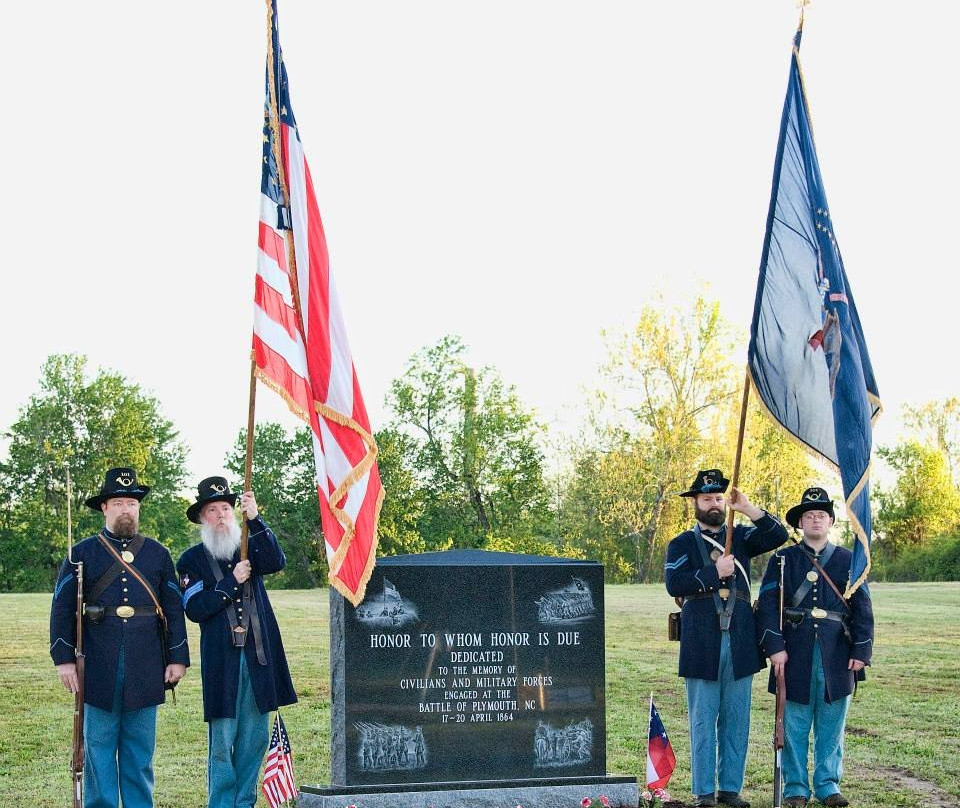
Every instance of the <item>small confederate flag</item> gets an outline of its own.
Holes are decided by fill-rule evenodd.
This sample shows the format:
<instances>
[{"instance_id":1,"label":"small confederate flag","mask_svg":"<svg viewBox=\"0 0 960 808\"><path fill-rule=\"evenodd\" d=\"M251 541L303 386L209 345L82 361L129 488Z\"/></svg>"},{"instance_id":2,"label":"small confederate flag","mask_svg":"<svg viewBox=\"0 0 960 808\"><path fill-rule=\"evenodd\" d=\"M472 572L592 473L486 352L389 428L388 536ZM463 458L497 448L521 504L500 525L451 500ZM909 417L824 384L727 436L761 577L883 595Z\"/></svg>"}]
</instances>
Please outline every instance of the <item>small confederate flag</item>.
<instances>
[{"instance_id":1,"label":"small confederate flag","mask_svg":"<svg viewBox=\"0 0 960 808\"><path fill-rule=\"evenodd\" d=\"M278 808L282 804L297 797L298 791L295 785L291 748L288 736L279 712L277 712L270 744L267 755L262 787L262 791L271 808Z\"/></svg>"},{"instance_id":2,"label":"small confederate flag","mask_svg":"<svg viewBox=\"0 0 960 808\"><path fill-rule=\"evenodd\" d=\"M663 724L655 705L651 693L650 706L647 756L646 760L647 784L648 789L665 788L668 783L676 765L676 758Z\"/></svg>"}]
</instances>

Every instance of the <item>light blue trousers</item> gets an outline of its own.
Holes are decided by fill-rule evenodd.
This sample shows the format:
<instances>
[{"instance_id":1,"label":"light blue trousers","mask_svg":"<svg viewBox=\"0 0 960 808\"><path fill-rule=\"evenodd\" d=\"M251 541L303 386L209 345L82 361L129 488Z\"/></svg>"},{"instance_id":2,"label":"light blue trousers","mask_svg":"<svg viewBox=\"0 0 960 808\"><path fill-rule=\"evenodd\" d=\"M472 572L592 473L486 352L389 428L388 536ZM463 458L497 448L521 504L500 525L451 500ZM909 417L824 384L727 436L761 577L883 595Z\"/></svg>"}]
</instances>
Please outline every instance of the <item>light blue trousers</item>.
<instances>
[{"instance_id":1,"label":"light blue trousers","mask_svg":"<svg viewBox=\"0 0 960 808\"><path fill-rule=\"evenodd\" d=\"M723 631L717 681L692 678L685 679L690 727L692 790L695 795L713 794L718 781L720 791L737 792L741 790L745 773L750 714L752 675L734 679L729 634Z\"/></svg>"},{"instance_id":2,"label":"light blue trousers","mask_svg":"<svg viewBox=\"0 0 960 808\"><path fill-rule=\"evenodd\" d=\"M84 781L84 808L119 808L121 797L124 808L152 808L154 780L152 763L156 736L156 706L132 710L123 711L124 657L121 647L113 704L109 711L86 705L84 720L85 750Z\"/></svg>"},{"instance_id":3,"label":"light blue trousers","mask_svg":"<svg viewBox=\"0 0 960 808\"><path fill-rule=\"evenodd\" d=\"M238 691L234 718L213 719L209 723L208 780L209 808L250 808L256 803L258 774L269 742L269 713L261 714L258 709L251 684L244 653L241 653Z\"/></svg>"},{"instance_id":4,"label":"light blue trousers","mask_svg":"<svg viewBox=\"0 0 960 808\"><path fill-rule=\"evenodd\" d=\"M843 770L843 744L845 721L850 699L849 695L829 704L825 703L825 684L819 643L814 643L809 704L800 704L790 701L786 702L784 719L785 741L782 757L784 796L811 796L808 773L808 751L811 728L814 736L814 761L813 788L815 796L820 800L840 791L839 784Z\"/></svg>"}]
</instances>

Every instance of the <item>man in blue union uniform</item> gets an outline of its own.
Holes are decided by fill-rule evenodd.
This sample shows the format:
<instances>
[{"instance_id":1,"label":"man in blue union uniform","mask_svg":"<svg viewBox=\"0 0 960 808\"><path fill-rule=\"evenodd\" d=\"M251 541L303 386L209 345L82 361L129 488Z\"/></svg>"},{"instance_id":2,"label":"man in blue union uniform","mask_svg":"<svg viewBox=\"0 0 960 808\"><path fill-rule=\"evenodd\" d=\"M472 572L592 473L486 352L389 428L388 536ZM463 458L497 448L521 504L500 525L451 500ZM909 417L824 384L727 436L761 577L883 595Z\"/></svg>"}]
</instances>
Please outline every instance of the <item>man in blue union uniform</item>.
<instances>
[{"instance_id":1,"label":"man in blue union uniform","mask_svg":"<svg viewBox=\"0 0 960 808\"><path fill-rule=\"evenodd\" d=\"M239 495L230 491L225 477L208 477L199 483L197 501L187 509L188 519L200 525L201 542L184 551L177 564L186 615L201 626L201 671L205 720L208 724L208 808L248 808L256 802L258 772L269 742L269 714L273 709L297 702L283 647L280 632L262 578L283 569L287 560L273 532L260 517L253 491L240 496L240 507L247 520L249 532L248 559L240 560L240 529L234 509Z\"/></svg>"},{"instance_id":2,"label":"man in blue union uniform","mask_svg":"<svg viewBox=\"0 0 960 808\"><path fill-rule=\"evenodd\" d=\"M781 522L749 501L743 493L733 489L728 499L725 495L729 482L718 468L699 471L690 489L680 495L693 498L696 524L668 544L665 568L665 585L670 595L683 600L678 674L685 679L691 736L692 788L697 806L715 806L718 801L734 808L749 808L749 804L740 794L745 773L753 675L765 665L757 645L750 599L749 559L779 547L788 537ZM735 525L731 555L724 555L726 507L748 516L754 526Z\"/></svg>"},{"instance_id":3,"label":"man in blue union uniform","mask_svg":"<svg viewBox=\"0 0 960 808\"><path fill-rule=\"evenodd\" d=\"M139 484L133 468L109 469L99 494L86 500L87 507L104 514L105 528L97 535L84 539L73 548L73 559L84 564L84 593L83 648L85 659L84 694L84 808L118 808L121 798L124 808L150 808L153 804L153 759L156 731L156 707L165 701L165 685L172 686L184 676L189 660L184 618L172 560L164 545L138 533L140 504L150 488ZM74 694L79 686L75 655L77 583L74 564L65 559L55 589L50 620L51 654L61 682ZM168 629L166 638L158 618L158 608L165 616Z\"/></svg>"},{"instance_id":4,"label":"man in blue union uniform","mask_svg":"<svg viewBox=\"0 0 960 808\"><path fill-rule=\"evenodd\" d=\"M845 718L855 682L864 680L864 666L870 664L873 641L873 618L871 600L865 583L846 601L839 590L847 582L853 553L830 542L828 533L834 522L834 505L825 489L814 487L806 490L800 503L786 513L786 521L804 534L801 542L778 552L770 559L760 592L757 615L757 632L762 649L772 663L769 691L775 693L777 669L783 668L786 685L782 766L784 803L792 808L806 806L811 795L807 763L810 732L813 728L814 746L813 792L823 805L841 807L849 803L839 790L842 768ZM781 620L780 579L783 583L783 615Z\"/></svg>"}]
</instances>

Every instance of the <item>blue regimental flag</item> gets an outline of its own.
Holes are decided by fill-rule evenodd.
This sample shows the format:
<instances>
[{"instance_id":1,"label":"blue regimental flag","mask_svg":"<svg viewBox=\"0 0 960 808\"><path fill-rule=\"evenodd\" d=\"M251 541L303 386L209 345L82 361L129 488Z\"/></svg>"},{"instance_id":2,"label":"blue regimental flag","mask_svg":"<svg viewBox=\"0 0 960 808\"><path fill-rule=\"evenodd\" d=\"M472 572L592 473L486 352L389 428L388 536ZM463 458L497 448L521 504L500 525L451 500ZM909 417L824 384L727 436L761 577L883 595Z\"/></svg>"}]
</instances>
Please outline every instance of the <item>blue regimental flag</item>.
<instances>
[{"instance_id":1,"label":"blue regimental flag","mask_svg":"<svg viewBox=\"0 0 960 808\"><path fill-rule=\"evenodd\" d=\"M799 60L802 25L795 35L788 87L783 111L747 361L753 385L768 411L782 427L809 449L839 468L848 517L857 537L846 596L864 582L870 567L870 539L872 527L869 499L869 476L873 423L881 410L878 391L853 296L844 268L820 172Z\"/></svg>"}]
</instances>

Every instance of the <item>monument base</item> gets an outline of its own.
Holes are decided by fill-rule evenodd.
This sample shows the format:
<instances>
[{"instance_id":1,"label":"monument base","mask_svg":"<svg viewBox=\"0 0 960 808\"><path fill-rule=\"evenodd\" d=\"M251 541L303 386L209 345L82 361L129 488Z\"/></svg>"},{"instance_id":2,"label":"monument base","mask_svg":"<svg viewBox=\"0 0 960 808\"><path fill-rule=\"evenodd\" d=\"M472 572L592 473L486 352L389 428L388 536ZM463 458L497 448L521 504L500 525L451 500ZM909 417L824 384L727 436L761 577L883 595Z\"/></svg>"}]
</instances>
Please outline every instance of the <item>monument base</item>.
<instances>
[{"instance_id":1,"label":"monument base","mask_svg":"<svg viewBox=\"0 0 960 808\"><path fill-rule=\"evenodd\" d=\"M298 808L347 808L352 805L362 808L517 808L579 808L584 797L597 800L602 793L607 797L612 808L636 808L640 802L636 777L607 776L599 777L461 782L364 786L338 786L304 785L297 803Z\"/></svg>"}]
</instances>

